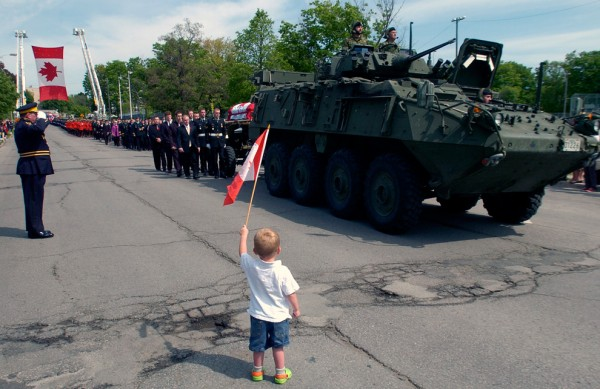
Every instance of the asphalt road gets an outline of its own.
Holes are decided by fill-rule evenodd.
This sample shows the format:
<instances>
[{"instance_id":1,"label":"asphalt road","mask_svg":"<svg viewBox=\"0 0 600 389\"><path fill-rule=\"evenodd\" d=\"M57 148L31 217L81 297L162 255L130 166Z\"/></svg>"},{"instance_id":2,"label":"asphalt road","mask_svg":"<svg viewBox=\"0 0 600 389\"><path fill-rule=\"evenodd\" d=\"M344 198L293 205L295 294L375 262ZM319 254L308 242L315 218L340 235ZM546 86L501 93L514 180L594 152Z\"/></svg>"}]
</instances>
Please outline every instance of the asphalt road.
<instances>
[{"instance_id":1,"label":"asphalt road","mask_svg":"<svg viewBox=\"0 0 600 389\"><path fill-rule=\"evenodd\" d=\"M407 234L395 236L377 233L363 220L347 221L334 218L325 208L304 208L287 199L272 198L259 180L248 228L270 226L281 232L283 252L281 258L299 281L302 316L292 324L292 342L285 355L294 376L285 386L299 388L600 388L600 194L583 192L581 186L562 182L547 190L542 208L531 221L515 226L496 224L480 205L464 215L445 215L434 201L427 200L421 224ZM265 387L274 385L272 356L266 357L267 380L259 384L250 382L251 354L247 349L247 287L238 263L238 230L245 221L251 185L244 186L235 205L221 207L229 180L202 178L197 182L154 171L150 153L124 150L86 138L74 137L53 126L46 132L56 173L47 179L44 222L57 236L44 240L26 239L20 181L15 172L17 153L11 138L0 151L0 388L160 388Z\"/></svg>"}]
</instances>

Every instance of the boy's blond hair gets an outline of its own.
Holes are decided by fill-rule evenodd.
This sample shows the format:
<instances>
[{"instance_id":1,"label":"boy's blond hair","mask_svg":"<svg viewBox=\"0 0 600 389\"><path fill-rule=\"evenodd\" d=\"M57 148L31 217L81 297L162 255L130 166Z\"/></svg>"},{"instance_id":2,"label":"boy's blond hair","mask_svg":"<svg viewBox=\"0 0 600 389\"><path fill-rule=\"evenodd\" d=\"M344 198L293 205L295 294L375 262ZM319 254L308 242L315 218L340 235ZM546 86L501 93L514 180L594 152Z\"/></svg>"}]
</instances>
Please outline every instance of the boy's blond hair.
<instances>
[{"instance_id":1,"label":"boy's blond hair","mask_svg":"<svg viewBox=\"0 0 600 389\"><path fill-rule=\"evenodd\" d=\"M254 251L259 257L264 258L270 258L277 254L277 252L280 246L280 238L278 233L273 230L269 228L262 228L257 231L254 237Z\"/></svg>"}]
</instances>

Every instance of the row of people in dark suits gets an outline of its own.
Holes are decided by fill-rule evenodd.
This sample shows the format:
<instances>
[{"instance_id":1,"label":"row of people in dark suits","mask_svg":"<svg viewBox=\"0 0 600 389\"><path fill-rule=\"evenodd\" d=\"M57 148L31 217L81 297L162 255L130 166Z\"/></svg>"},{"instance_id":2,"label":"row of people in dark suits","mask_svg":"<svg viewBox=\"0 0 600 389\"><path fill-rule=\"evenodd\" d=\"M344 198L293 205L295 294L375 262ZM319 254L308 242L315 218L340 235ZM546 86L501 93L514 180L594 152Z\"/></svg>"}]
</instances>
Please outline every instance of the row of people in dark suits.
<instances>
[{"instance_id":1,"label":"row of people in dark suits","mask_svg":"<svg viewBox=\"0 0 600 389\"><path fill-rule=\"evenodd\" d=\"M122 146L128 149L141 151L150 149L150 143L148 135L148 128L150 124L150 120L137 118L128 120L115 119L109 120L97 120L92 123L92 130L94 138L99 140L103 140L107 145L112 138L115 146Z\"/></svg>"},{"instance_id":2,"label":"row of people in dark suits","mask_svg":"<svg viewBox=\"0 0 600 389\"><path fill-rule=\"evenodd\" d=\"M220 108L215 108L212 119L206 116L206 110L202 109L198 112L192 112L185 114L181 111L177 111L175 121L170 111L164 112L164 122L157 115L152 119L152 123L148 128L148 133L153 156L155 170L171 173L174 166L178 177L185 175L186 178L198 179L201 174L205 176L210 175L216 178L224 178L225 150L227 135L225 121L220 116Z\"/></svg>"}]
</instances>

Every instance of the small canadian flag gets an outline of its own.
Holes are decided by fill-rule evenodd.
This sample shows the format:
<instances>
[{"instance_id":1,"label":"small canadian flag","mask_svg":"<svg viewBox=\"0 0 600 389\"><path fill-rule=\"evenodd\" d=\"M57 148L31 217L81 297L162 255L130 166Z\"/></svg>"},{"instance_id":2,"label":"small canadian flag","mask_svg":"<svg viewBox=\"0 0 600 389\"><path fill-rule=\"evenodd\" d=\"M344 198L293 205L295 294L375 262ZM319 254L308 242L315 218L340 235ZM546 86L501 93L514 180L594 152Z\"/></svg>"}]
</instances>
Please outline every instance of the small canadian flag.
<instances>
[{"instance_id":1,"label":"small canadian flag","mask_svg":"<svg viewBox=\"0 0 600 389\"><path fill-rule=\"evenodd\" d=\"M39 101L52 100L63 100L68 101L66 86L63 68L63 55L64 47L57 47L49 48L32 46L33 51L36 62L36 67L38 75L40 94Z\"/></svg>"}]
</instances>

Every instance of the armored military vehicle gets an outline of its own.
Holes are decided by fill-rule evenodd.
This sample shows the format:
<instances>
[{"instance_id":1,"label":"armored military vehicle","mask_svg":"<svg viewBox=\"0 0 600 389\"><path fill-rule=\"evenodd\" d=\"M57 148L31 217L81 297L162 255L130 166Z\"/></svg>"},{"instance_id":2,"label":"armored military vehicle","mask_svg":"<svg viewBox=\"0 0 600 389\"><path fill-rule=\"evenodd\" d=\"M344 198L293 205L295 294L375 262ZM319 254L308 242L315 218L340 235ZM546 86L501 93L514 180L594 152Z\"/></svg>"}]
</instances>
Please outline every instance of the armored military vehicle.
<instances>
[{"instance_id":1,"label":"armored military vehicle","mask_svg":"<svg viewBox=\"0 0 600 389\"><path fill-rule=\"evenodd\" d=\"M394 54L375 51L372 46L356 46L349 52L339 54L320 64L317 73L306 73L264 70L255 74L255 83L261 86L252 99L255 109L249 127L250 139L254 139L270 124L270 132L264 162L265 181L271 196L290 196L299 204L316 204L324 199L333 214L344 219L365 215L376 229L391 233L405 232L419 221L423 199L435 197L444 209L464 213L481 199L489 215L503 223L518 223L533 217L541 203L545 186L553 184L598 154L598 142L590 134L550 115L523 105L494 100L489 105L478 100L478 93L491 85L501 57L502 44L469 38L462 45L455 61L439 61L431 67L424 60L425 55L455 41L450 41L418 54L406 51Z\"/></svg>"}]
</instances>

